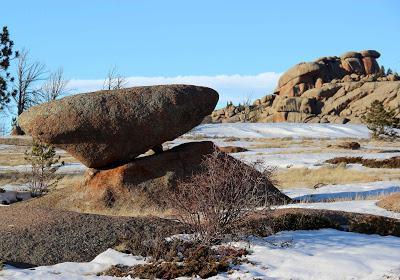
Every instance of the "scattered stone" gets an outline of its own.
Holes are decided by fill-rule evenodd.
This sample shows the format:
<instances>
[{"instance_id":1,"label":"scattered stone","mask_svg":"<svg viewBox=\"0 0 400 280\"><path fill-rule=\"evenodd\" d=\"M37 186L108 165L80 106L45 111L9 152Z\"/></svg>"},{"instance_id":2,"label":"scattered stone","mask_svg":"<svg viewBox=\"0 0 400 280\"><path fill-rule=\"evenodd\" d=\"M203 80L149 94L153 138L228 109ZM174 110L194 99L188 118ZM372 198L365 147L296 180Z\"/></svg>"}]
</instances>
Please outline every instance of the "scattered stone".
<instances>
[{"instance_id":1,"label":"scattered stone","mask_svg":"<svg viewBox=\"0 0 400 280\"><path fill-rule=\"evenodd\" d=\"M239 153L248 151L248 149L242 147L232 146L226 146L222 147L219 147L219 149L221 152L228 153Z\"/></svg>"},{"instance_id":2,"label":"scattered stone","mask_svg":"<svg viewBox=\"0 0 400 280\"><path fill-rule=\"evenodd\" d=\"M361 148L361 146L358 142L352 141L348 141L350 142L344 142L337 145L338 148L346 149L357 150Z\"/></svg>"}]
</instances>

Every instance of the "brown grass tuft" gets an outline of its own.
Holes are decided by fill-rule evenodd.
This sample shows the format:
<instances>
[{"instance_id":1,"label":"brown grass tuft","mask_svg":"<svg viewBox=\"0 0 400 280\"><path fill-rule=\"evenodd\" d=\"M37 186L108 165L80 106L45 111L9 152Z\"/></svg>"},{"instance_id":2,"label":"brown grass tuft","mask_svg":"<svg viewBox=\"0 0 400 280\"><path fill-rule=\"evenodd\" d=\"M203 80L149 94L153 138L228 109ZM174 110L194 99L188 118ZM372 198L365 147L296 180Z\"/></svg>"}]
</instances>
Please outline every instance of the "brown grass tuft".
<instances>
[{"instance_id":1,"label":"brown grass tuft","mask_svg":"<svg viewBox=\"0 0 400 280\"><path fill-rule=\"evenodd\" d=\"M297 186L302 187L312 187L323 184L344 184L358 182L367 182L378 181L387 177L390 178L394 176L400 178L399 174L393 174L389 171L381 174L376 172L367 172L351 169L347 169L345 165L340 165L336 166L324 166L316 169L306 168L291 168L277 171L275 175L280 188L285 188Z\"/></svg>"},{"instance_id":2,"label":"brown grass tuft","mask_svg":"<svg viewBox=\"0 0 400 280\"><path fill-rule=\"evenodd\" d=\"M386 197L379 201L378 200L377 206L378 206L387 210L396 212L400 213L400 193L395 193Z\"/></svg>"},{"instance_id":3,"label":"brown grass tuft","mask_svg":"<svg viewBox=\"0 0 400 280\"><path fill-rule=\"evenodd\" d=\"M397 157L393 157L388 159L379 160L375 159L365 159L361 157L337 157L326 161L326 163L335 164L343 163L350 164L361 164L366 167L373 168L400 168L400 158L398 155Z\"/></svg>"}]
</instances>

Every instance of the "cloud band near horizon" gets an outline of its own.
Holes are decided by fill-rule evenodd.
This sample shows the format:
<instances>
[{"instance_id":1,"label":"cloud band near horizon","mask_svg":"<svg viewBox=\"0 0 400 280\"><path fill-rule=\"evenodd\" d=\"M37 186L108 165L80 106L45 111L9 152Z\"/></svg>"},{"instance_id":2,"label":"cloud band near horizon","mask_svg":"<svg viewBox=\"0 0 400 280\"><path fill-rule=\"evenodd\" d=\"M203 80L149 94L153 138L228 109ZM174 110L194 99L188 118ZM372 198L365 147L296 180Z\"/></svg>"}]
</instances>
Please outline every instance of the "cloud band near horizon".
<instances>
[{"instance_id":1,"label":"cloud band near horizon","mask_svg":"<svg viewBox=\"0 0 400 280\"><path fill-rule=\"evenodd\" d=\"M127 82L127 86L131 87L136 86L145 86L165 84L190 84L210 87L218 91L220 97L217 107L224 107L229 100L236 104L249 98L252 100L259 98L271 93L276 86L281 73L271 72L267 72L254 75L238 75L240 74L230 75L202 76L185 76L165 77L161 76L157 77L142 77L138 76L126 78ZM98 79L94 80L71 79L68 86L74 90L72 91L77 93L94 91L102 89L103 84L103 80Z\"/></svg>"}]
</instances>

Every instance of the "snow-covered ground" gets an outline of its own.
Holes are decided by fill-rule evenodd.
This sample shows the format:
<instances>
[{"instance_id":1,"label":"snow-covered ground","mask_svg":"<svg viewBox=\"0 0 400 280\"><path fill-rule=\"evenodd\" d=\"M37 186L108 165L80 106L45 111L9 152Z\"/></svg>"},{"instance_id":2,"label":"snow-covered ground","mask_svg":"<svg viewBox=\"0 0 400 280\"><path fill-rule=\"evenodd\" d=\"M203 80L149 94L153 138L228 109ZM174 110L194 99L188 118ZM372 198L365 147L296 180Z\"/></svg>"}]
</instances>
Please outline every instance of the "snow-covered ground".
<instances>
[{"instance_id":1,"label":"snow-covered ground","mask_svg":"<svg viewBox=\"0 0 400 280\"><path fill-rule=\"evenodd\" d=\"M1 193L0 191L0 206L4 206L13 203L20 201L31 199L32 197L27 185L17 185L7 184L9 185L4 185L0 187L2 191Z\"/></svg>"},{"instance_id":2,"label":"snow-covered ground","mask_svg":"<svg viewBox=\"0 0 400 280\"><path fill-rule=\"evenodd\" d=\"M368 214L387 217L391 218L400 219L400 213L392 212L377 206L376 204L379 200L353 200L351 201L343 201L329 202L307 203L303 203L283 205L276 208L295 208L318 209L322 209L340 211L357 213Z\"/></svg>"},{"instance_id":3,"label":"snow-covered ground","mask_svg":"<svg viewBox=\"0 0 400 280\"><path fill-rule=\"evenodd\" d=\"M379 182L358 183L335 185L327 185L316 189L310 188L294 188L281 190L288 196L296 200L311 202L319 202L336 199L348 200L361 199L371 197L375 197L383 195L388 195L395 192L400 192L400 181L377 181Z\"/></svg>"},{"instance_id":4,"label":"snow-covered ground","mask_svg":"<svg viewBox=\"0 0 400 280\"><path fill-rule=\"evenodd\" d=\"M62 166L57 170L56 174L79 174L84 172L88 168L83 165L84 164L78 163L64 163L66 164ZM28 165L17 165L15 166L0 166L0 171L8 171L25 172L29 172L30 170L30 166Z\"/></svg>"},{"instance_id":5,"label":"snow-covered ground","mask_svg":"<svg viewBox=\"0 0 400 280\"><path fill-rule=\"evenodd\" d=\"M250 253L247 257L250 262L235 267L228 273L223 273L208 279L302 279L306 280L349 279L399 279L394 277L400 272L400 238L388 236L386 237L338 231L331 229L308 231L287 231L265 238L251 238ZM129 265L141 264L145 262L144 258L123 254L110 249L88 263L63 263L52 266L45 266L32 269L18 269L8 266L0 273L0 278L5 280L18 279L31 280L35 279L48 280L65 280L74 279L78 280L101 279L113 279L109 277L97 277L96 274L103 271L116 264ZM238 246L249 246L245 243L234 243Z\"/></svg>"},{"instance_id":6,"label":"snow-covered ground","mask_svg":"<svg viewBox=\"0 0 400 280\"><path fill-rule=\"evenodd\" d=\"M301 201L306 201L303 203L298 203L279 206L276 208L297 208L318 209L322 209L342 211L376 215L399 219L400 219L400 213L396 213L391 211L386 210L377 206L377 197L379 197L400 191L400 181L389 181L385 182L379 181L380 182L357 183L338 185L328 185L316 189L306 188L296 188L282 190L285 194L294 199Z\"/></svg>"},{"instance_id":7,"label":"snow-covered ground","mask_svg":"<svg viewBox=\"0 0 400 280\"><path fill-rule=\"evenodd\" d=\"M325 161L336 157L361 157L371 159L378 159L378 160L390 158L396 156L400 156L400 153L372 153L364 151L357 152L349 150L350 151L324 152L318 152L309 153L305 152L297 153L296 152L290 153L281 153L274 151L271 154L268 150L272 149L255 149L255 150L234 154L231 155L245 162L252 163L250 162L260 161L267 166L272 166L280 168L289 168L287 167L301 168L305 167L312 168L317 168L324 164ZM359 167L360 169L361 165L354 165Z\"/></svg>"},{"instance_id":8,"label":"snow-covered ground","mask_svg":"<svg viewBox=\"0 0 400 280\"><path fill-rule=\"evenodd\" d=\"M299 138L315 138L319 139L324 138L370 138L370 133L367 127L363 125L349 124L344 125L338 124L318 124L296 123L224 123L220 124L204 124L198 126L186 134L184 135L194 137L198 136L217 137L257 138L282 138L286 137Z\"/></svg>"},{"instance_id":9,"label":"snow-covered ground","mask_svg":"<svg viewBox=\"0 0 400 280\"><path fill-rule=\"evenodd\" d=\"M86 263L62 263L51 266L44 266L31 269L19 269L8 266L5 267L4 271L0 271L0 279L8 279L12 280L16 279L31 280L76 280L83 279L87 280L94 279L111 279L114 277L97 277L96 274L105 270L114 265L118 264L131 266L145 263L145 258L121 253L111 249L109 249L96 257L93 261Z\"/></svg>"},{"instance_id":10,"label":"snow-covered ground","mask_svg":"<svg viewBox=\"0 0 400 280\"><path fill-rule=\"evenodd\" d=\"M344 232L328 229L313 231L304 231L282 232L267 238L253 240L252 254L247 258L256 265L248 264L241 265L240 270L232 275L226 275L225 278L242 279L313 279L317 280L324 279L399 279L397 278L385 278L385 275L389 275L400 268L400 238ZM289 247L284 246L289 243Z\"/></svg>"}]
</instances>

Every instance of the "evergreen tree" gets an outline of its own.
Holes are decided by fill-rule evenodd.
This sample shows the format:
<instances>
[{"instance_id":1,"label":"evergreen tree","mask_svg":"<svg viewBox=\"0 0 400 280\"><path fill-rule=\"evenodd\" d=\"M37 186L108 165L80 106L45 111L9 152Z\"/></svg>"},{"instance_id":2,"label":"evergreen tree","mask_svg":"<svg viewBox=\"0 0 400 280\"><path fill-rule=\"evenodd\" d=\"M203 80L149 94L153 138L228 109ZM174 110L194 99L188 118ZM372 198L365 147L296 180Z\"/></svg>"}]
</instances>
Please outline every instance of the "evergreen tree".
<instances>
[{"instance_id":1,"label":"evergreen tree","mask_svg":"<svg viewBox=\"0 0 400 280\"><path fill-rule=\"evenodd\" d=\"M9 90L8 84L14 82L14 79L8 71L10 65L10 61L14 58L18 56L18 52L14 52L13 49L14 44L12 40L10 40L8 28L4 26L0 35L0 112L4 107L4 105L10 102L10 95L14 96L17 92L14 90Z\"/></svg>"},{"instance_id":2,"label":"evergreen tree","mask_svg":"<svg viewBox=\"0 0 400 280\"><path fill-rule=\"evenodd\" d=\"M386 71L384 66L382 65L380 68L379 75L382 77L386 75Z\"/></svg>"},{"instance_id":3,"label":"evergreen tree","mask_svg":"<svg viewBox=\"0 0 400 280\"><path fill-rule=\"evenodd\" d=\"M367 126L372 132L374 138L378 138L386 136L389 137L399 137L399 135L395 129L400 128L400 119L395 117L396 114L394 109L385 109L382 101L375 100L371 105L371 107L367 108L367 112L363 119Z\"/></svg>"},{"instance_id":4,"label":"evergreen tree","mask_svg":"<svg viewBox=\"0 0 400 280\"><path fill-rule=\"evenodd\" d=\"M64 162L59 163L60 157L56 155L55 149L53 146L38 142L33 142L32 146L27 150L25 152L25 159L31 167L31 171L28 176L29 181L28 186L31 193L32 197L40 196L48 192L51 188L55 187L59 180L55 173L64 163Z\"/></svg>"}]
</instances>

